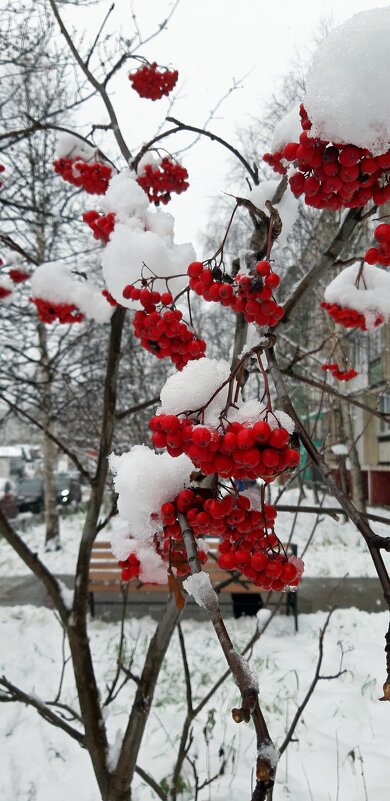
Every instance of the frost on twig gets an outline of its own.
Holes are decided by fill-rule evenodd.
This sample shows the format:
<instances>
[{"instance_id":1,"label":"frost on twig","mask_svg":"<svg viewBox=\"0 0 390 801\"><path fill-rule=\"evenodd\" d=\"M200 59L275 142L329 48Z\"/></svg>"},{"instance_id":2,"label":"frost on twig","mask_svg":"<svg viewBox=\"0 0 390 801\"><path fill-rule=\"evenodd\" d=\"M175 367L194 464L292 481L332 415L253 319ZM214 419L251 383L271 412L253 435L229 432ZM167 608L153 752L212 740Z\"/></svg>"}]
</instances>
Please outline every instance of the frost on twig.
<instances>
[{"instance_id":1,"label":"frost on twig","mask_svg":"<svg viewBox=\"0 0 390 801\"><path fill-rule=\"evenodd\" d=\"M218 609L218 599L216 594L212 587L210 579L208 574L202 571L189 576L183 583L183 587L194 599L197 604L202 607L211 615Z\"/></svg>"}]
</instances>

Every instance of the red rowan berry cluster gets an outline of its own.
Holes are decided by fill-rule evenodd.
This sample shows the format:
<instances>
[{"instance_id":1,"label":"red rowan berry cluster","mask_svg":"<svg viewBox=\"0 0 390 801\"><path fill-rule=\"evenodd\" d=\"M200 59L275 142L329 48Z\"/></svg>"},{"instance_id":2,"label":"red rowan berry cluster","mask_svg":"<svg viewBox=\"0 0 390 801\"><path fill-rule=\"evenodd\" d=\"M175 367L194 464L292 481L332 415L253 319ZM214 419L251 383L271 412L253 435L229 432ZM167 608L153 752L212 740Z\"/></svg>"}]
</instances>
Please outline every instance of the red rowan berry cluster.
<instances>
[{"instance_id":1,"label":"red rowan berry cluster","mask_svg":"<svg viewBox=\"0 0 390 801\"><path fill-rule=\"evenodd\" d=\"M94 210L84 212L82 220L88 224L93 232L94 238L102 241L106 244L108 242L110 235L114 229L116 217L115 213L111 212L105 215L101 214Z\"/></svg>"},{"instance_id":2,"label":"red rowan berry cluster","mask_svg":"<svg viewBox=\"0 0 390 801\"><path fill-rule=\"evenodd\" d=\"M96 194L105 194L111 177L112 171L110 166L97 162L88 163L79 159L74 160L67 158L62 158L54 161L54 168L56 173L61 175L64 180L78 187L82 187L87 193Z\"/></svg>"},{"instance_id":3,"label":"red rowan berry cluster","mask_svg":"<svg viewBox=\"0 0 390 801\"><path fill-rule=\"evenodd\" d=\"M236 312L241 312L247 322L265 326L275 326L283 316L283 308L273 299L273 291L280 283L280 277L273 272L269 261L265 260L256 264L256 275L253 276L238 274L234 280L229 275L225 274L217 267L212 268L204 266L203 262L192 262L186 270L190 278L189 284L190 288L207 301L220 303L224 306L232 308Z\"/></svg>"},{"instance_id":4,"label":"red rowan berry cluster","mask_svg":"<svg viewBox=\"0 0 390 801\"><path fill-rule=\"evenodd\" d=\"M103 289L105 290L102 290L102 294L107 300L107 301L111 306L116 307L120 305L113 297L107 289Z\"/></svg>"},{"instance_id":5,"label":"red rowan berry cluster","mask_svg":"<svg viewBox=\"0 0 390 801\"><path fill-rule=\"evenodd\" d=\"M137 182L142 188L148 196L149 200L157 205L161 203L165 205L170 201L172 192L179 194L187 190L189 186L188 180L188 173L186 169L176 162L171 161L168 157L164 157L161 161L159 165L145 164L142 174L137 177Z\"/></svg>"},{"instance_id":6,"label":"red rowan berry cluster","mask_svg":"<svg viewBox=\"0 0 390 801\"><path fill-rule=\"evenodd\" d=\"M321 307L325 309L334 322L343 326L346 328L358 328L363 331L367 331L366 319L366 315L348 307L342 307L334 303L321 302ZM372 325L369 327L376 327L380 325L385 321L381 314L376 313Z\"/></svg>"},{"instance_id":7,"label":"red rowan berry cluster","mask_svg":"<svg viewBox=\"0 0 390 801\"><path fill-rule=\"evenodd\" d=\"M276 151L273 153L265 153L263 156L263 160L272 168L275 173L283 175L286 174L287 170L285 166L283 165L282 160L282 151ZM286 158L286 156L283 157Z\"/></svg>"},{"instance_id":8,"label":"red rowan berry cluster","mask_svg":"<svg viewBox=\"0 0 390 801\"><path fill-rule=\"evenodd\" d=\"M164 503L161 507L161 514L163 522L163 542L162 555L169 558L170 565L175 567L179 576L187 575L190 571L181 528L178 518L178 514L184 514L193 531L196 538L209 532L209 515L205 514L204 509L205 500L201 495L189 488L181 491L172 502ZM198 548L197 554L201 563L205 563L207 559L207 552L202 548Z\"/></svg>"},{"instance_id":9,"label":"red rowan berry cluster","mask_svg":"<svg viewBox=\"0 0 390 801\"><path fill-rule=\"evenodd\" d=\"M0 165L0 173L1 173L5 171L5 166L1 164ZM3 183L1 180L0 183L0 189L3 185Z\"/></svg>"},{"instance_id":10,"label":"red rowan berry cluster","mask_svg":"<svg viewBox=\"0 0 390 801\"><path fill-rule=\"evenodd\" d=\"M321 366L321 370L325 371L329 370L333 377L341 381L348 381L352 379L358 375L358 372L354 368L350 368L347 370L340 370L338 363L328 363Z\"/></svg>"},{"instance_id":11,"label":"red rowan berry cluster","mask_svg":"<svg viewBox=\"0 0 390 801\"><path fill-rule=\"evenodd\" d=\"M5 298L11 295L12 294L12 290L8 289L5 287L1 285L0 286L0 300Z\"/></svg>"},{"instance_id":12,"label":"red rowan berry cluster","mask_svg":"<svg viewBox=\"0 0 390 801\"><path fill-rule=\"evenodd\" d=\"M276 511L274 506L263 504L261 512L251 508L250 500L245 496L226 495L222 498L205 498L191 489L182 490L173 502L162 504L161 513L164 525L164 552L169 554L171 564L176 567L179 576L190 572L180 525L177 518L179 512L183 514L196 537L207 535L222 538L218 547L220 554L218 562L223 569L242 571L251 582L264 589L282 590L298 584L301 576L301 570L281 551L282 546L274 530ZM207 554L199 548L198 556L201 562L207 562Z\"/></svg>"},{"instance_id":13,"label":"red rowan berry cluster","mask_svg":"<svg viewBox=\"0 0 390 801\"><path fill-rule=\"evenodd\" d=\"M185 453L204 475L216 473L225 478L246 479L255 479L259 477L271 481L287 469L295 468L299 462L299 452L291 447L291 440L289 432L277 423L277 427L272 428L266 419L259 421L253 425L245 425L239 422L227 423L226 428L220 432L201 424L197 421L185 416L181 418L171 415L160 414L151 418L149 425L152 432L152 441L157 448L167 448L167 452L174 457Z\"/></svg>"},{"instance_id":14,"label":"red rowan berry cluster","mask_svg":"<svg viewBox=\"0 0 390 801\"><path fill-rule=\"evenodd\" d=\"M178 77L178 71L160 68L155 61L153 64L146 64L129 74L128 78L132 84L132 88L138 93L140 97L150 99L154 101L168 95L176 85Z\"/></svg>"},{"instance_id":15,"label":"red rowan berry cluster","mask_svg":"<svg viewBox=\"0 0 390 801\"><path fill-rule=\"evenodd\" d=\"M121 567L121 580L125 582L129 581L133 578L139 578L141 566L140 560L138 558L135 553L130 553L126 560L120 560L118 563L119 567Z\"/></svg>"},{"instance_id":16,"label":"red rowan berry cluster","mask_svg":"<svg viewBox=\"0 0 390 801\"><path fill-rule=\"evenodd\" d=\"M31 275L27 272L19 269L14 268L16 269L10 269L9 272L9 276L14 283L17 284L21 283L29 279Z\"/></svg>"},{"instance_id":17,"label":"red rowan berry cluster","mask_svg":"<svg viewBox=\"0 0 390 801\"><path fill-rule=\"evenodd\" d=\"M379 247L373 247L367 250L364 258L367 263L372 265L377 263L383 266L390 266L390 224L381 224L374 230L374 236L379 244Z\"/></svg>"},{"instance_id":18,"label":"red rowan berry cluster","mask_svg":"<svg viewBox=\"0 0 390 801\"><path fill-rule=\"evenodd\" d=\"M261 511L253 509L249 499L242 495L226 495L221 498L206 497L193 489L188 488L181 491L173 501L162 504L160 512L163 524L162 539L155 535L154 546L157 553L174 568L179 576L186 576L190 571L187 554L178 517L182 513L196 538L208 535L220 538L218 564L223 569L240 571L255 585L267 590L281 591L298 585L303 571L303 563L294 557L287 557L274 530L276 510L272 505L262 504ZM128 581L134 577L139 579L141 564L139 558L132 552L127 559L119 562L122 572L122 581ZM199 546L197 556L202 564L207 561L207 552Z\"/></svg>"},{"instance_id":19,"label":"red rowan berry cluster","mask_svg":"<svg viewBox=\"0 0 390 801\"><path fill-rule=\"evenodd\" d=\"M160 293L149 289L145 286L138 288L133 285L127 285L123 291L124 298L139 301L145 309L136 312L133 319L134 334L140 341L143 347L160 359L169 357L179 371L190 361L200 359L205 355L206 347L206 342L195 334L182 319L183 315L181 311L174 308L171 292Z\"/></svg>"},{"instance_id":20,"label":"red rowan berry cluster","mask_svg":"<svg viewBox=\"0 0 390 801\"><path fill-rule=\"evenodd\" d=\"M45 323L52 324L56 319L60 324L71 323L78 323L84 321L84 315L79 311L75 305L71 304L55 304L37 297L31 299L36 306L40 320Z\"/></svg>"},{"instance_id":21,"label":"red rowan berry cluster","mask_svg":"<svg viewBox=\"0 0 390 801\"><path fill-rule=\"evenodd\" d=\"M381 205L390 199L390 182L381 186L380 179L390 171L390 150L379 156L374 157L370 151L351 144L330 143L308 135L312 125L302 104L300 112L303 131L299 139L299 143L288 142L282 150L271 154L265 154L264 159L272 166L275 171L281 173L285 162L295 162L297 170L289 179L290 188L296 196L304 195L306 204L318 208L325 208L335 212L344 207L349 208L362 207L372 199L376 205Z\"/></svg>"},{"instance_id":22,"label":"red rowan berry cluster","mask_svg":"<svg viewBox=\"0 0 390 801\"><path fill-rule=\"evenodd\" d=\"M229 496L220 501L212 501L213 506L210 510L210 514L215 514L225 528L221 532L222 541L218 547L220 554L218 561L220 567L227 570L239 570L255 585L265 590L283 591L291 587L296 587L301 579L303 564L294 557L287 557L274 530L274 524L277 512L274 506L263 504L261 511L251 509L249 499L244 496L239 496L233 508L229 512L230 500ZM228 505L228 513L222 508Z\"/></svg>"}]
</instances>

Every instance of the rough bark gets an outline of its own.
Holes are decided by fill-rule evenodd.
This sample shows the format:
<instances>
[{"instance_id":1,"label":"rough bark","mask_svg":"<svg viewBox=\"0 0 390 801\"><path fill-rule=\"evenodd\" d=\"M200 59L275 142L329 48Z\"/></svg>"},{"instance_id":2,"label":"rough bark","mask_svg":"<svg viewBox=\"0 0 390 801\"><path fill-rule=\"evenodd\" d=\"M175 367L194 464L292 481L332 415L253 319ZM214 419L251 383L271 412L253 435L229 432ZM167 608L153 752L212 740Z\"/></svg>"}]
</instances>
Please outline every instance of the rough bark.
<instances>
[{"instance_id":1,"label":"rough bark","mask_svg":"<svg viewBox=\"0 0 390 801\"><path fill-rule=\"evenodd\" d=\"M168 602L163 615L150 642L143 669L137 689L127 727L124 735L121 749L116 768L112 777L110 801L131 801L131 786L138 756L151 707L158 678L165 655L182 611L176 607L175 599L171 597Z\"/></svg>"},{"instance_id":2,"label":"rough bark","mask_svg":"<svg viewBox=\"0 0 390 801\"><path fill-rule=\"evenodd\" d=\"M365 514L366 510L366 506L363 476L361 469L360 461L355 439L350 409L346 403L340 403L340 409L345 438L348 449L348 454L350 466L350 473L352 496L353 501L356 508L359 512Z\"/></svg>"},{"instance_id":3,"label":"rough bark","mask_svg":"<svg viewBox=\"0 0 390 801\"><path fill-rule=\"evenodd\" d=\"M60 547L60 531L59 516L56 501L56 488L54 478L56 463L56 449L54 443L50 438L49 434L53 434L52 409L52 376L50 368L46 329L43 323L38 323L38 333L41 361L41 376L43 391L42 406L44 418L43 423L43 439L42 443L43 463L44 503L45 527L45 550L54 550Z\"/></svg>"}]
</instances>

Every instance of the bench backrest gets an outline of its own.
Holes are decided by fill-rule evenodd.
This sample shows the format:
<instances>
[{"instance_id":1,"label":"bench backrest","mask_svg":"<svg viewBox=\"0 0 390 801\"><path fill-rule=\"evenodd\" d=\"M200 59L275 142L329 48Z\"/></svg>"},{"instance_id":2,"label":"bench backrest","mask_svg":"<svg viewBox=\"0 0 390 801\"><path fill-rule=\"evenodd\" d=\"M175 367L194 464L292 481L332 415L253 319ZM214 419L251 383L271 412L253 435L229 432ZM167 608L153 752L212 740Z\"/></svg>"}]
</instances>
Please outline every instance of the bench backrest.
<instances>
[{"instance_id":1,"label":"bench backrest","mask_svg":"<svg viewBox=\"0 0 390 801\"><path fill-rule=\"evenodd\" d=\"M96 541L93 546L91 555L89 571L89 592L113 592L118 591L122 588L121 575L121 570L118 565L116 557L112 554L110 542ZM260 589L254 585L241 574L237 573L232 581L231 573L219 567L217 560L217 540L210 542L209 557L202 569L209 573L212 585L222 584L219 592L234 593L259 593ZM128 591L140 593L161 592L168 591L168 585L143 584L138 581L131 581L128 586ZM296 544L289 544L285 547L288 555L297 552Z\"/></svg>"}]
</instances>

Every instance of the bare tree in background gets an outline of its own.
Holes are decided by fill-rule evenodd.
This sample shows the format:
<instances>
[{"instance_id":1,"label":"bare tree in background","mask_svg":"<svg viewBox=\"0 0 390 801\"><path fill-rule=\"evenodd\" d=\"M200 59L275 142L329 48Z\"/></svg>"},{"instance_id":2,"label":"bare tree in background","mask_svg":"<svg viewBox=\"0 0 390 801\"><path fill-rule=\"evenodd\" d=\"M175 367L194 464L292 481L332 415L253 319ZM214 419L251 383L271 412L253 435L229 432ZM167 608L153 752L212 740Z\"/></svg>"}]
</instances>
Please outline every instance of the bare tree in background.
<instances>
[{"instance_id":1,"label":"bare tree in background","mask_svg":"<svg viewBox=\"0 0 390 801\"><path fill-rule=\"evenodd\" d=\"M129 378L125 373L123 356L126 310L119 306L112 316L109 336L104 344L104 375L98 413L100 433L96 469L90 473L74 452L70 451L74 462L90 483L91 494L80 539L73 596L71 603L59 581L30 550L14 528L0 515L0 531L32 572L42 581L60 618L69 646L75 678L79 708L68 707L64 718L59 695L54 703L48 703L16 686L7 678L0 679L0 701L20 701L33 707L41 716L65 732L89 752L102 801L131 801L135 775L140 776L162 801L174 801L179 793L182 765L191 745L190 730L191 722L196 714L190 692L185 645L181 644L183 664L187 682L187 716L168 787L161 787L152 772L139 764L139 755L162 663L185 604L180 581L173 579L170 585L172 591L148 647L145 662L137 675L118 658L118 669L111 687L104 693L98 685L88 635L88 600L89 566L93 544L104 523L101 512L108 471L107 458L112 449L118 420L126 421L140 407L155 403L154 393L128 408L119 408L118 397ZM88 89L102 101L109 119L105 132L115 140L113 149L120 153L115 162L119 169L130 162L135 165L143 153L163 140L166 147L184 132L213 138L213 133L170 117L162 130L133 157L118 123L117 116L107 88L110 79L133 56L137 54L143 43L136 21L130 40L102 40L109 12L89 44L66 27L64 20L67 5L50 0L48 6L62 35L60 46L56 38L53 43L54 58L61 64L64 50L71 55L77 80L74 98L63 105L69 110L87 96ZM382 541L371 528L366 518L340 489L296 410L284 376L291 376L292 368L283 366L292 348L294 353L293 368L299 359L302 342L290 341L284 323L274 328L275 336L264 338L242 356L248 328L242 315L237 315L235 330L230 342L232 353L232 376L255 382L248 364L251 357L263 354L280 403L294 421L300 440L330 493L334 495L365 541L373 561L386 601L390 603L390 580L381 555L381 549L390 549L388 539ZM213 593L207 610L227 663L227 676L234 679L239 697L238 706L231 711L236 724L254 725L258 755L256 762L256 781L251 801L270 801L275 777L275 750L264 712L260 706L258 686L242 655L235 651L220 611L217 594ZM288 288L286 300L287 319L292 325L312 294L319 278L331 270L339 258L350 254L356 232L362 223L362 213L358 208L331 225L309 230L296 254L303 271L297 270L298 282ZM105 707L127 682L133 682L134 692L127 720L121 734L115 762L110 761ZM277 212L271 210L269 215L256 215L244 239L246 263L250 268L267 254L274 227L278 225ZM42 131L57 125L40 117L8 129L2 140L8 146L18 148L46 134ZM217 136L217 142L238 157L242 178L246 173L253 186L259 182L259 170L235 147ZM183 527L182 534L192 573L201 571L192 529ZM287 747L303 709L310 697L309 693L282 747ZM320 676L323 634L312 688ZM37 263L52 256L46 247L34 259ZM27 238L19 250L26 258L31 241ZM388 696L390 664L387 660L385 690ZM163 31L169 20L169 15L156 28L156 34ZM308 253L311 236L317 241L318 249ZM43 424L46 436L53 438L52 432ZM323 391L332 394L332 387L322 386ZM77 345L71 344L70 357L75 351ZM195 777L196 795L200 784ZM40 212L46 214L47 204ZM387 652L390 645L387 633Z\"/></svg>"}]
</instances>

